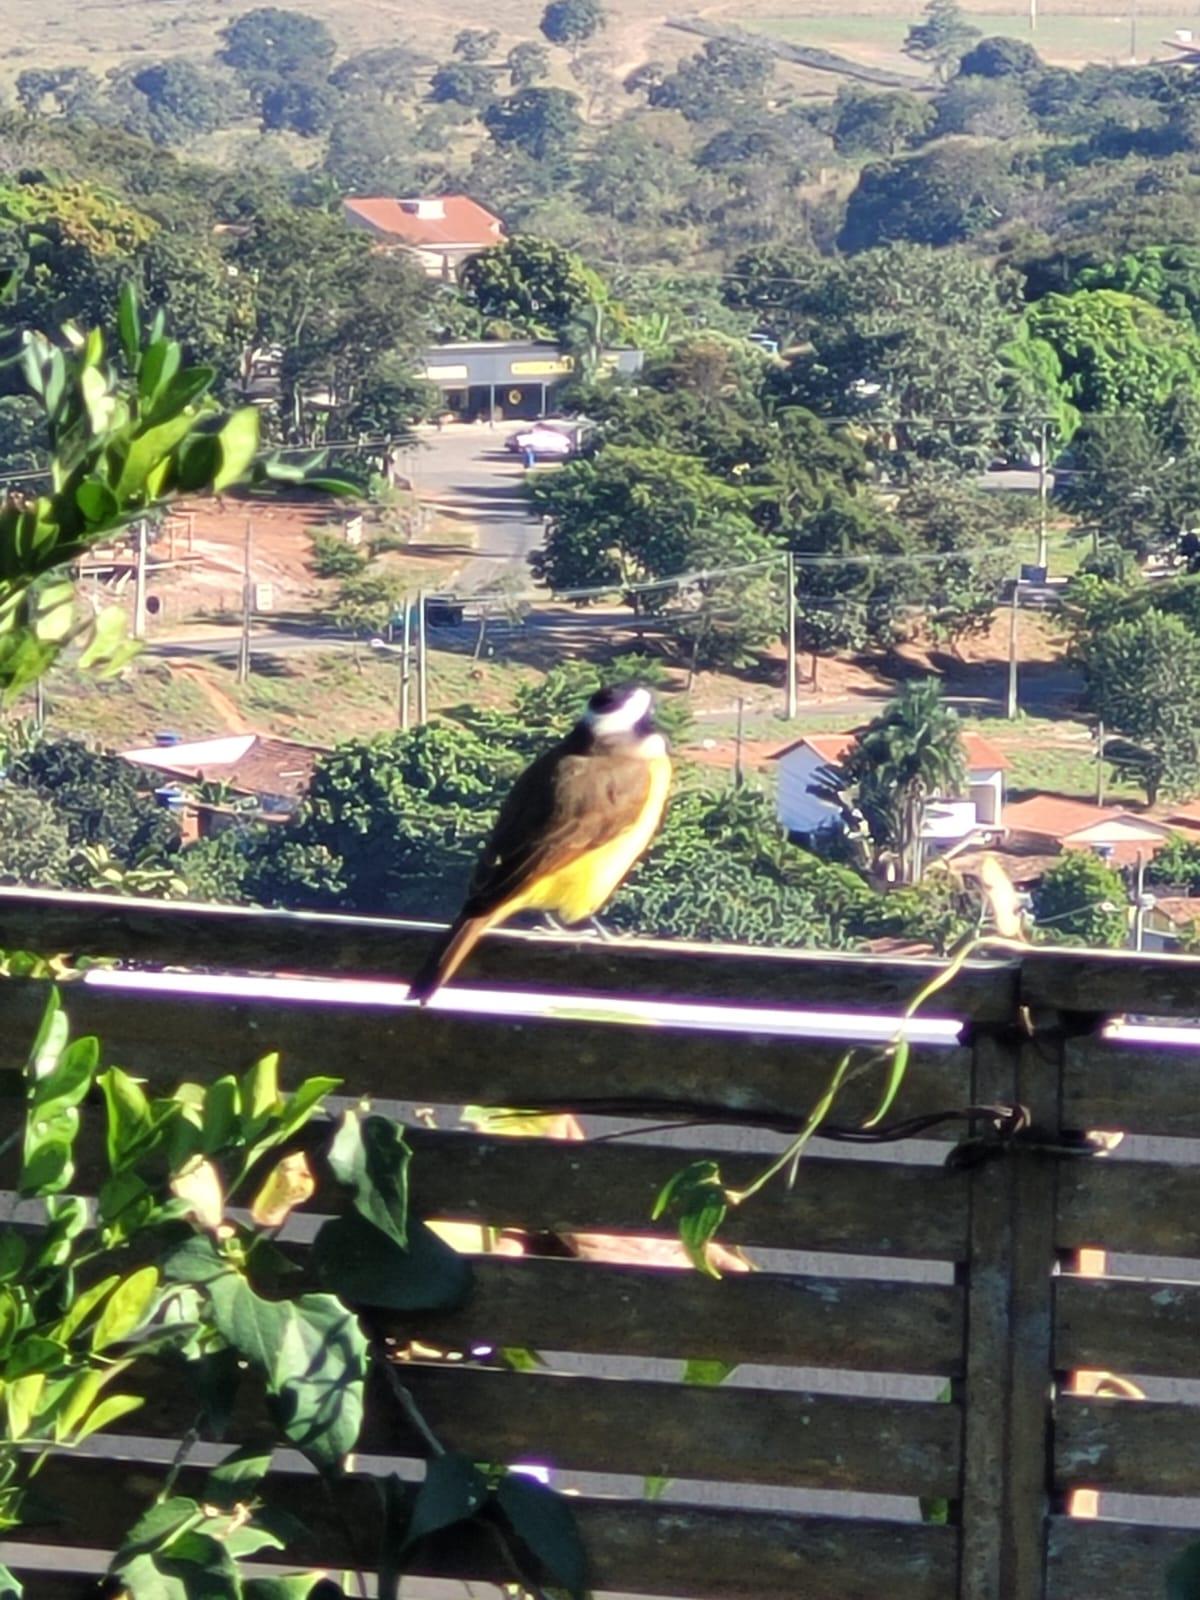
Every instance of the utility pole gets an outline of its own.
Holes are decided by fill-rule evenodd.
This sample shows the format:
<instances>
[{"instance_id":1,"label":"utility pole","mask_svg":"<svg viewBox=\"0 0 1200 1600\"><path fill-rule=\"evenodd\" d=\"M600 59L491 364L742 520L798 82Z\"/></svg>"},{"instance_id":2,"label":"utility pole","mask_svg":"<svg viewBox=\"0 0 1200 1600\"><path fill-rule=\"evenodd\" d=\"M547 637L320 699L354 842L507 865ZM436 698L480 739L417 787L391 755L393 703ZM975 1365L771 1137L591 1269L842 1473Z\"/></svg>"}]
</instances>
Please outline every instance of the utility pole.
<instances>
[{"instance_id":1,"label":"utility pole","mask_svg":"<svg viewBox=\"0 0 1200 1600\"><path fill-rule=\"evenodd\" d=\"M1143 853L1139 851L1136 858L1134 915L1133 924L1133 948L1140 953L1144 947L1144 925L1145 913L1148 908L1145 893L1145 866Z\"/></svg>"},{"instance_id":2,"label":"utility pole","mask_svg":"<svg viewBox=\"0 0 1200 1600\"><path fill-rule=\"evenodd\" d=\"M1097 733L1097 762L1096 785L1096 804L1098 808L1103 806L1105 794L1105 726L1102 720L1098 722Z\"/></svg>"},{"instance_id":3,"label":"utility pole","mask_svg":"<svg viewBox=\"0 0 1200 1600\"><path fill-rule=\"evenodd\" d=\"M428 680L427 657L426 616L426 598L424 589L419 589L417 601L418 610L417 621L417 663L418 681L417 685L418 725L424 725L428 719Z\"/></svg>"},{"instance_id":4,"label":"utility pole","mask_svg":"<svg viewBox=\"0 0 1200 1600\"><path fill-rule=\"evenodd\" d=\"M1137 54L1138 0L1131 0L1130 23L1130 64L1136 64Z\"/></svg>"},{"instance_id":5,"label":"utility pole","mask_svg":"<svg viewBox=\"0 0 1200 1600\"><path fill-rule=\"evenodd\" d=\"M238 657L236 682L246 684L250 678L251 656L251 626L252 604L251 559L252 539L252 519L248 517L245 524L243 577L242 620Z\"/></svg>"},{"instance_id":6,"label":"utility pole","mask_svg":"<svg viewBox=\"0 0 1200 1600\"><path fill-rule=\"evenodd\" d=\"M137 524L133 632L133 637L138 640L145 638L146 626L146 574L147 552L147 522L143 519Z\"/></svg>"},{"instance_id":7,"label":"utility pole","mask_svg":"<svg viewBox=\"0 0 1200 1600\"><path fill-rule=\"evenodd\" d=\"M1014 720L1018 713L1018 622L1020 574L1019 570L1013 584L1009 634L1007 703L1006 714L1009 720Z\"/></svg>"},{"instance_id":8,"label":"utility pole","mask_svg":"<svg viewBox=\"0 0 1200 1600\"><path fill-rule=\"evenodd\" d=\"M788 551L786 558L787 608L786 641L787 666L786 716L788 720L794 720L797 714L797 629L795 563L794 552Z\"/></svg>"},{"instance_id":9,"label":"utility pole","mask_svg":"<svg viewBox=\"0 0 1200 1600\"><path fill-rule=\"evenodd\" d=\"M406 595L405 603L402 642L400 684L400 726L402 731L409 730L411 641L411 605Z\"/></svg>"},{"instance_id":10,"label":"utility pole","mask_svg":"<svg viewBox=\"0 0 1200 1600\"><path fill-rule=\"evenodd\" d=\"M743 784L742 749L743 745L743 731L744 699L739 696L737 700L737 716L735 744L734 787L740 789Z\"/></svg>"},{"instance_id":11,"label":"utility pole","mask_svg":"<svg viewBox=\"0 0 1200 1600\"><path fill-rule=\"evenodd\" d=\"M1047 422L1043 421L1041 429L1038 475L1038 529L1037 566L1048 571L1047 501L1048 487L1048 468L1047 459L1049 447L1049 427Z\"/></svg>"}]
</instances>

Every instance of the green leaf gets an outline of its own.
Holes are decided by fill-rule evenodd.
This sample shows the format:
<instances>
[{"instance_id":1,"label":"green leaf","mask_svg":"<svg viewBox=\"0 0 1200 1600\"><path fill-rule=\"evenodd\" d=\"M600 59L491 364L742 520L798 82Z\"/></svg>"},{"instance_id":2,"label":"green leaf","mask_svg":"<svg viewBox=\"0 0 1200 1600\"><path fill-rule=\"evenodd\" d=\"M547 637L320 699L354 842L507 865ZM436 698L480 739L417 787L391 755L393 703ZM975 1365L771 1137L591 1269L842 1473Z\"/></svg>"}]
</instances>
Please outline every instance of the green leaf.
<instances>
[{"instance_id":1,"label":"green leaf","mask_svg":"<svg viewBox=\"0 0 1200 1600\"><path fill-rule=\"evenodd\" d=\"M232 1271L230 1264L220 1253L211 1239L196 1235L177 1246L166 1254L161 1263L164 1280L173 1283L207 1285L217 1278Z\"/></svg>"},{"instance_id":2,"label":"green leaf","mask_svg":"<svg viewBox=\"0 0 1200 1600\"><path fill-rule=\"evenodd\" d=\"M212 386L216 377L215 369L207 366L189 367L173 376L154 402L147 419L153 423L159 423L193 406Z\"/></svg>"},{"instance_id":3,"label":"green leaf","mask_svg":"<svg viewBox=\"0 0 1200 1600\"><path fill-rule=\"evenodd\" d=\"M676 1172L657 1196L652 1213L652 1220L659 1220L668 1208L675 1214L681 1242L694 1266L708 1276L719 1278L720 1274L707 1258L707 1246L718 1230L727 1213L728 1203L717 1163L711 1160L699 1160Z\"/></svg>"},{"instance_id":4,"label":"green leaf","mask_svg":"<svg viewBox=\"0 0 1200 1600\"><path fill-rule=\"evenodd\" d=\"M126 1339L136 1331L147 1318L158 1296L159 1288L159 1276L157 1267L147 1266L132 1273L110 1296L94 1328L91 1343L92 1351L99 1352Z\"/></svg>"},{"instance_id":5,"label":"green leaf","mask_svg":"<svg viewBox=\"0 0 1200 1600\"><path fill-rule=\"evenodd\" d=\"M529 1477L508 1472L501 1480L496 1492L496 1499L513 1531L539 1562L554 1586L566 1589L572 1596L582 1597L587 1589L587 1560L569 1500Z\"/></svg>"},{"instance_id":6,"label":"green leaf","mask_svg":"<svg viewBox=\"0 0 1200 1600\"><path fill-rule=\"evenodd\" d=\"M153 407L161 389L174 378L180 367L182 355L181 347L175 341L163 339L151 344L143 355L138 376L139 393L144 406L148 409ZM183 407L173 407L167 414L172 415Z\"/></svg>"},{"instance_id":7,"label":"green leaf","mask_svg":"<svg viewBox=\"0 0 1200 1600\"><path fill-rule=\"evenodd\" d=\"M73 1149L79 1126L78 1107L92 1085L99 1061L99 1046L95 1037L82 1038L64 1048L66 1020L57 1012L35 1053L24 1133L23 1158L18 1190L24 1196L44 1196L61 1191L70 1182L74 1172Z\"/></svg>"},{"instance_id":8,"label":"green leaf","mask_svg":"<svg viewBox=\"0 0 1200 1600\"><path fill-rule=\"evenodd\" d=\"M214 434L196 433L181 445L177 457L177 487L184 492L194 492L207 489L212 483L220 466L221 450L218 436Z\"/></svg>"},{"instance_id":9,"label":"green leaf","mask_svg":"<svg viewBox=\"0 0 1200 1600\"><path fill-rule=\"evenodd\" d=\"M246 1504L255 1498L258 1487L270 1468L272 1451L253 1446L246 1446L234 1452L209 1473L204 1494L204 1502L231 1511L237 1504Z\"/></svg>"},{"instance_id":10,"label":"green leaf","mask_svg":"<svg viewBox=\"0 0 1200 1600\"><path fill-rule=\"evenodd\" d=\"M144 1397L132 1395L115 1394L104 1398L91 1412L76 1433L75 1444L137 1410L144 1404Z\"/></svg>"},{"instance_id":11,"label":"green leaf","mask_svg":"<svg viewBox=\"0 0 1200 1600\"><path fill-rule=\"evenodd\" d=\"M263 1057L252 1065L243 1075L240 1086L240 1095L243 1115L251 1126L247 1137L254 1138L260 1130L260 1125L279 1107L280 1099L278 1077L279 1055L274 1052Z\"/></svg>"},{"instance_id":12,"label":"green leaf","mask_svg":"<svg viewBox=\"0 0 1200 1600\"><path fill-rule=\"evenodd\" d=\"M124 648L128 625L125 613L118 606L108 606L98 612L92 624L90 637L87 645L80 656L78 664L81 670L86 671L97 668L110 661Z\"/></svg>"},{"instance_id":13,"label":"green leaf","mask_svg":"<svg viewBox=\"0 0 1200 1600\"><path fill-rule=\"evenodd\" d=\"M315 1076L304 1081L294 1093L287 1098L286 1105L279 1127L274 1136L276 1142L289 1137L307 1123L326 1097L342 1086L343 1079L323 1076Z\"/></svg>"},{"instance_id":14,"label":"green leaf","mask_svg":"<svg viewBox=\"0 0 1200 1600\"><path fill-rule=\"evenodd\" d=\"M126 1534L117 1559L142 1551L151 1551L162 1547L187 1529L197 1526L204 1520L204 1513L197 1501L186 1497L175 1497L152 1505Z\"/></svg>"},{"instance_id":15,"label":"green leaf","mask_svg":"<svg viewBox=\"0 0 1200 1600\"><path fill-rule=\"evenodd\" d=\"M28 1059L27 1070L30 1077L36 1081L47 1077L56 1066L69 1037L69 1024L62 1010L60 994L57 989L51 989Z\"/></svg>"},{"instance_id":16,"label":"green leaf","mask_svg":"<svg viewBox=\"0 0 1200 1600\"><path fill-rule=\"evenodd\" d=\"M20 1440L25 1436L38 1405L47 1376L41 1372L35 1372L5 1383L4 1398L8 1421L7 1436L9 1440Z\"/></svg>"},{"instance_id":17,"label":"green leaf","mask_svg":"<svg viewBox=\"0 0 1200 1600\"><path fill-rule=\"evenodd\" d=\"M862 1125L867 1128L873 1127L881 1122L891 1108L902 1085L909 1061L910 1047L908 1039L903 1039L896 1042L890 1049L891 1056L888 1079L880 1102L872 1116Z\"/></svg>"},{"instance_id":18,"label":"green leaf","mask_svg":"<svg viewBox=\"0 0 1200 1600\"><path fill-rule=\"evenodd\" d=\"M25 1263L28 1251L25 1241L18 1233L10 1232L0 1232L0 1283L7 1282L19 1276Z\"/></svg>"},{"instance_id":19,"label":"green leaf","mask_svg":"<svg viewBox=\"0 0 1200 1600\"><path fill-rule=\"evenodd\" d=\"M107 485L96 480L89 479L80 484L75 495L76 503L89 524L98 527L107 527L116 522L120 513L119 502Z\"/></svg>"},{"instance_id":20,"label":"green leaf","mask_svg":"<svg viewBox=\"0 0 1200 1600\"><path fill-rule=\"evenodd\" d=\"M690 1359L684 1364L683 1381L686 1385L708 1387L720 1386L736 1369L739 1363L735 1362L727 1362L715 1359Z\"/></svg>"},{"instance_id":21,"label":"green leaf","mask_svg":"<svg viewBox=\"0 0 1200 1600\"><path fill-rule=\"evenodd\" d=\"M213 480L212 488L217 492L236 482L249 470L259 447L259 415L255 407L244 407L232 414L219 434L221 449L221 466Z\"/></svg>"},{"instance_id":22,"label":"green leaf","mask_svg":"<svg viewBox=\"0 0 1200 1600\"><path fill-rule=\"evenodd\" d=\"M67 1343L119 1281L119 1275L113 1274L101 1280L76 1296L57 1326L57 1336Z\"/></svg>"},{"instance_id":23,"label":"green leaf","mask_svg":"<svg viewBox=\"0 0 1200 1600\"><path fill-rule=\"evenodd\" d=\"M416 1496L406 1532L405 1548L410 1547L422 1538L459 1523L473 1519L488 1500L488 1488L486 1480L466 1454L447 1452L428 1461L425 1478Z\"/></svg>"},{"instance_id":24,"label":"green leaf","mask_svg":"<svg viewBox=\"0 0 1200 1600\"><path fill-rule=\"evenodd\" d=\"M205 1096L202 1127L203 1137L201 1148L207 1155L222 1149L231 1142L236 1131L240 1109L240 1095L236 1078L226 1075L210 1085Z\"/></svg>"},{"instance_id":25,"label":"green leaf","mask_svg":"<svg viewBox=\"0 0 1200 1600\"><path fill-rule=\"evenodd\" d=\"M291 1441L323 1469L335 1466L354 1446L361 1428L367 1344L355 1316L330 1295L305 1295L289 1301L271 1302L258 1296L243 1277L230 1273L211 1281L208 1287L215 1325L222 1336L265 1375L281 1425Z\"/></svg>"},{"instance_id":26,"label":"green leaf","mask_svg":"<svg viewBox=\"0 0 1200 1600\"><path fill-rule=\"evenodd\" d=\"M355 1210L403 1249L407 1240L408 1173L411 1154L398 1125L383 1117L371 1116L361 1122L354 1112L347 1110L328 1154L328 1162L338 1181L353 1190Z\"/></svg>"},{"instance_id":27,"label":"green leaf","mask_svg":"<svg viewBox=\"0 0 1200 1600\"><path fill-rule=\"evenodd\" d=\"M136 286L131 279L123 285L118 301L117 318L118 333L128 366L135 371L139 363L141 343L140 308Z\"/></svg>"},{"instance_id":28,"label":"green leaf","mask_svg":"<svg viewBox=\"0 0 1200 1600\"><path fill-rule=\"evenodd\" d=\"M23 1586L6 1566L0 1563L0 1600L22 1600L24 1593Z\"/></svg>"},{"instance_id":29,"label":"green leaf","mask_svg":"<svg viewBox=\"0 0 1200 1600\"><path fill-rule=\"evenodd\" d=\"M355 1211L325 1223L315 1238L309 1259L321 1283L349 1303L401 1311L449 1309L462 1305L469 1296L473 1275L469 1258L460 1255L417 1219L410 1219L406 1250Z\"/></svg>"},{"instance_id":30,"label":"green leaf","mask_svg":"<svg viewBox=\"0 0 1200 1600\"><path fill-rule=\"evenodd\" d=\"M191 414L175 415L147 429L132 440L125 458L116 488L117 495L124 502L139 499L145 487L147 478L154 467L169 456L194 427L197 419Z\"/></svg>"},{"instance_id":31,"label":"green leaf","mask_svg":"<svg viewBox=\"0 0 1200 1600\"><path fill-rule=\"evenodd\" d=\"M133 1163L153 1139L154 1130L148 1101L139 1084L119 1068L110 1066L98 1079L105 1097L107 1112L107 1153L111 1170L116 1173Z\"/></svg>"}]
</instances>

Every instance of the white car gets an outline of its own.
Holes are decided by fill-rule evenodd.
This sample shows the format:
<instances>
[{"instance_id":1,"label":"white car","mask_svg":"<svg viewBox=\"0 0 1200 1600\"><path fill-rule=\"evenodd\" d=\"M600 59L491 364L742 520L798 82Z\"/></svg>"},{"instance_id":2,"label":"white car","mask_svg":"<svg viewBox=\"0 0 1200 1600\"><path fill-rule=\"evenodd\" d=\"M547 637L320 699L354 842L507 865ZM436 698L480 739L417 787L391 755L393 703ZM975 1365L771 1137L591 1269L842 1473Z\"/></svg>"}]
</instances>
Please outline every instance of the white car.
<instances>
[{"instance_id":1,"label":"white car","mask_svg":"<svg viewBox=\"0 0 1200 1600\"><path fill-rule=\"evenodd\" d=\"M555 428L535 426L515 433L508 441L508 448L519 455L531 450L536 458L564 459L575 453L576 441L568 434Z\"/></svg>"}]
</instances>

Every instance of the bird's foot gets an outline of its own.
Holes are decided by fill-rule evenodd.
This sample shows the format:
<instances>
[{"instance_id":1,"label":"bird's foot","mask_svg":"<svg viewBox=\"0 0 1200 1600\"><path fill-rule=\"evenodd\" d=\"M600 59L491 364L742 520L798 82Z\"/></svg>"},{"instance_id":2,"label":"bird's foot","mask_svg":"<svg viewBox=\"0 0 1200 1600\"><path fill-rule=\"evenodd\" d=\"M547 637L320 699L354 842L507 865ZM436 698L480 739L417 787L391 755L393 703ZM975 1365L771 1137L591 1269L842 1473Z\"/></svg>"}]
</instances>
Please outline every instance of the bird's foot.
<instances>
[{"instance_id":1,"label":"bird's foot","mask_svg":"<svg viewBox=\"0 0 1200 1600\"><path fill-rule=\"evenodd\" d=\"M537 933L549 936L559 936L566 935L569 931L558 919L548 912L542 912L542 925L535 929Z\"/></svg>"},{"instance_id":2,"label":"bird's foot","mask_svg":"<svg viewBox=\"0 0 1200 1600\"><path fill-rule=\"evenodd\" d=\"M592 916L587 920L590 926L604 943L617 943L627 941L634 936L628 931L613 929L601 921L598 917Z\"/></svg>"}]
</instances>

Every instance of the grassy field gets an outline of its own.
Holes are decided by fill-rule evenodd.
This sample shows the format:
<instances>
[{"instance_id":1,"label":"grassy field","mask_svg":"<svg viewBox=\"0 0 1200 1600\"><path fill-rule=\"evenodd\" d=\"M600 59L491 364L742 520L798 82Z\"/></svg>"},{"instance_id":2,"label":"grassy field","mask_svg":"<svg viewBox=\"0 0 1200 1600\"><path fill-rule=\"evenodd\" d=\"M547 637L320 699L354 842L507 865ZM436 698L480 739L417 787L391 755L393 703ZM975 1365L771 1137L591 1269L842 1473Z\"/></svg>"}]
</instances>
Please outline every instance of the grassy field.
<instances>
[{"instance_id":1,"label":"grassy field","mask_svg":"<svg viewBox=\"0 0 1200 1600\"><path fill-rule=\"evenodd\" d=\"M985 35L1011 36L1029 41L1043 56L1060 61L1126 62L1130 57L1131 11L1119 4L1110 10L1074 11L1040 11L1035 32L1030 31L1028 9L1014 12L985 10L968 4L965 8ZM821 14L818 7L798 6L784 14L759 17L748 22L753 29L803 45L822 46L860 57L899 56L907 28L920 15L921 5L910 0L897 7L862 5L860 9ZM1136 32L1138 58L1165 57L1173 53L1161 43L1178 29L1200 24L1200 7L1182 6L1177 11L1138 12Z\"/></svg>"}]
</instances>

